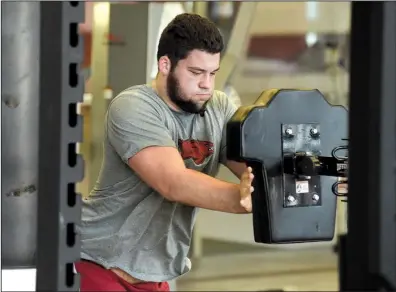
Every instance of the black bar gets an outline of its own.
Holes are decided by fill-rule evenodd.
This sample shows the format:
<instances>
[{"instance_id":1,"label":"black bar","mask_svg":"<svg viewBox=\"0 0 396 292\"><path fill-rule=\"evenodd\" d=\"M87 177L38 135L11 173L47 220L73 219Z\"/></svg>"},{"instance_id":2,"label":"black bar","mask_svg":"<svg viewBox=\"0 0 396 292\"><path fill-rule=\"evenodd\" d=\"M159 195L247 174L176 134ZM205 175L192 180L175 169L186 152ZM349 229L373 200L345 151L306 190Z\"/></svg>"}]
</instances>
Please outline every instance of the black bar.
<instances>
[{"instance_id":1,"label":"black bar","mask_svg":"<svg viewBox=\"0 0 396 292\"><path fill-rule=\"evenodd\" d=\"M299 176L299 175L306 176L322 176L343 177L347 177L347 164L346 160L340 160L334 157L316 156L312 155L298 154L299 153L283 157L283 169L284 173Z\"/></svg>"},{"instance_id":2,"label":"black bar","mask_svg":"<svg viewBox=\"0 0 396 292\"><path fill-rule=\"evenodd\" d=\"M346 249L345 275L341 276L340 291L395 289L396 285L396 228L395 215L396 211L395 168L395 149L396 87L395 83L396 77L396 27L395 22L396 2L379 2L352 2L351 49L350 94L350 122L349 165L350 169L348 203L348 232L346 244Z\"/></svg>"},{"instance_id":3,"label":"black bar","mask_svg":"<svg viewBox=\"0 0 396 292\"><path fill-rule=\"evenodd\" d=\"M41 1L40 77L39 162L37 262L37 291L79 291L79 278L73 274L73 264L80 256L80 243L79 238L75 233L75 226L80 220L81 201L74 191L75 183L83 178L83 163L82 158L76 155L75 149L76 143L82 140L82 117L77 114L77 102L81 102L83 98L84 82L83 78L79 73L79 65L83 59L82 40L78 34L78 23L84 20L84 2L67 2Z\"/></svg>"}]
</instances>

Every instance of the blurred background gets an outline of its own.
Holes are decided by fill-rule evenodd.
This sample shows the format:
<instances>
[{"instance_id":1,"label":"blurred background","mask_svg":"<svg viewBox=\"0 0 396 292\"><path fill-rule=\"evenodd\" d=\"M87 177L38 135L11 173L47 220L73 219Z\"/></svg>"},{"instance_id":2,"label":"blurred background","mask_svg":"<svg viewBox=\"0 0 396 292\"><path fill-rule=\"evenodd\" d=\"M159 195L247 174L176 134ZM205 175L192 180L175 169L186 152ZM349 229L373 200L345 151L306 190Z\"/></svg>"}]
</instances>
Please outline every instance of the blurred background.
<instances>
[{"instance_id":1,"label":"blurred background","mask_svg":"<svg viewBox=\"0 0 396 292\"><path fill-rule=\"evenodd\" d=\"M125 2L116 3L96 2L86 2L86 22L79 28L85 42L85 54L83 66L86 82L84 100L79 109L84 118L84 142L79 145L79 151L85 158L85 178L77 187L82 196L88 196L100 169L103 132L103 119L109 100L126 87L150 81L156 74L156 48L161 30L178 14L185 12L198 13L213 20L222 32L227 44L226 51L222 58L221 69L216 81L217 89L224 90L239 105L252 104L263 90L271 88L318 88L330 103L348 106L348 75L350 12L350 2L222 2L153 2L147 3ZM339 201L338 207L336 235L334 241L325 243L270 246L254 243L252 223L252 216L244 216L201 210L198 217L191 251L192 271L172 285L174 290L184 291L225 290L267 290L271 289L325 291L334 291L338 289L337 255L332 251L339 233L345 232L345 205ZM223 167L217 176L224 180L237 182L236 178Z\"/></svg>"}]
</instances>

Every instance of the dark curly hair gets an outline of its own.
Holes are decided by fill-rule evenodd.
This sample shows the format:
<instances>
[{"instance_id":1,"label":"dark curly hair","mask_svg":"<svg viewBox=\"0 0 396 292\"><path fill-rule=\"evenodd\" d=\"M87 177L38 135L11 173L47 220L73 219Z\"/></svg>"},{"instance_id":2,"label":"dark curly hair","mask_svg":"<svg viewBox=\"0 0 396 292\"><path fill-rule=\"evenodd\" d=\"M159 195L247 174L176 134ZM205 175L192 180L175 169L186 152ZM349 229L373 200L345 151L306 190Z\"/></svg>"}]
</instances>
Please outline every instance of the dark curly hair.
<instances>
[{"instance_id":1,"label":"dark curly hair","mask_svg":"<svg viewBox=\"0 0 396 292\"><path fill-rule=\"evenodd\" d=\"M171 62L172 69L175 68L179 60L185 59L192 50L201 50L212 54L221 53L224 48L224 42L219 30L214 23L207 19L196 14L184 13L175 17L167 26L162 33L159 41L157 53L157 61L163 56L167 56Z\"/></svg>"}]
</instances>

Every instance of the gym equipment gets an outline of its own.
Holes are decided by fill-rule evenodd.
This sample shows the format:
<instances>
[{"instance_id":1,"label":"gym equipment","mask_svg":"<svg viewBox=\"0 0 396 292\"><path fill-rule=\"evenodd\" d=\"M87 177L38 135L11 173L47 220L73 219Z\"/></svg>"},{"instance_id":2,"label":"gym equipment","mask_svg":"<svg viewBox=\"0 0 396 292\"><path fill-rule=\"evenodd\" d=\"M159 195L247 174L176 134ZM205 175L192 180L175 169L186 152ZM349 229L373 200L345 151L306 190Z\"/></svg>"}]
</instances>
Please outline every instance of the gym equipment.
<instances>
[{"instance_id":1,"label":"gym equipment","mask_svg":"<svg viewBox=\"0 0 396 292\"><path fill-rule=\"evenodd\" d=\"M252 167L255 177L253 185L255 190L252 195L254 235L256 242L269 243L287 243L332 240L334 235L338 182L337 177L346 177L347 158L341 156L343 139L347 138L347 110L343 107L330 105L318 90L285 90L271 89L263 92L253 105L240 107L227 124L227 153L228 159L245 162Z\"/></svg>"},{"instance_id":2,"label":"gym equipment","mask_svg":"<svg viewBox=\"0 0 396 292\"><path fill-rule=\"evenodd\" d=\"M396 186L395 181L396 141L396 33L396 2L373 2L352 2L350 72L349 131L348 224L347 234L341 236L339 243L339 275L341 291L396 291Z\"/></svg>"},{"instance_id":3,"label":"gym equipment","mask_svg":"<svg viewBox=\"0 0 396 292\"><path fill-rule=\"evenodd\" d=\"M31 268L37 267L37 291L77 291L79 287L78 277L73 272L73 262L80 258L79 240L75 235L74 224L80 220L80 196L76 196L74 189L75 183L83 178L83 160L75 154L75 143L82 140L82 119L77 114L77 102L82 102L84 81L79 72L79 64L82 60L82 46L78 31L78 23L82 21L84 16L84 4L80 2L10 2L2 3L2 39L3 43L2 62L2 206L2 269Z\"/></svg>"},{"instance_id":4,"label":"gym equipment","mask_svg":"<svg viewBox=\"0 0 396 292\"><path fill-rule=\"evenodd\" d=\"M77 114L77 103L83 101L84 83L84 78L79 68L83 58L83 47L82 40L78 33L78 24L84 20L84 2L50 2L36 2L40 7L40 76L39 153L38 216L37 251L37 266L36 287L37 291L79 291L79 275L74 274L73 263L80 259L80 240L76 234L75 227L81 220L81 196L75 193L75 183L83 179L83 160L81 156L76 154L76 143L82 141L82 117Z\"/></svg>"}]
</instances>

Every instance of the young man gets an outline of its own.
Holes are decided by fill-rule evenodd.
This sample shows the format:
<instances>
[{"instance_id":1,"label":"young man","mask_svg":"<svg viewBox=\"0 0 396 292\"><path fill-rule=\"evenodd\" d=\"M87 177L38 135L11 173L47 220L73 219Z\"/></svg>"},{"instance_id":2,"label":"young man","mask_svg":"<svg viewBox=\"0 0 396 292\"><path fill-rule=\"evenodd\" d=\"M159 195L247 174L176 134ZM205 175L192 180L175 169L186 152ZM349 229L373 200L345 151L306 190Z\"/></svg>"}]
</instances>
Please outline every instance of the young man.
<instances>
[{"instance_id":1,"label":"young man","mask_svg":"<svg viewBox=\"0 0 396 292\"><path fill-rule=\"evenodd\" d=\"M195 14L181 14L174 18L162 33L158 47L158 76L152 84L133 86L120 93L110 104L105 121L104 160L98 180L89 198L83 202L81 233L82 243L82 260L75 265L81 279L81 291L169 291L168 281L176 278L190 271L191 262L187 259L197 207L232 213L247 213L251 211L252 173L244 164L226 160L226 149L225 126L236 109L224 93L214 90L214 79L220 63L220 54L224 47L222 38L214 23ZM214 177L218 171L219 163L223 163L242 180L239 185L220 181Z\"/></svg>"}]
</instances>

